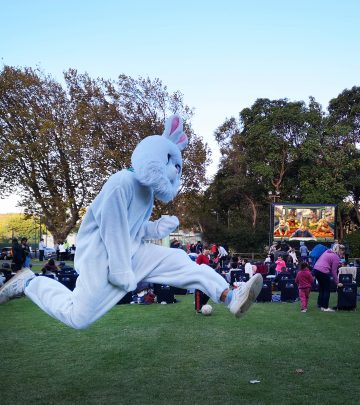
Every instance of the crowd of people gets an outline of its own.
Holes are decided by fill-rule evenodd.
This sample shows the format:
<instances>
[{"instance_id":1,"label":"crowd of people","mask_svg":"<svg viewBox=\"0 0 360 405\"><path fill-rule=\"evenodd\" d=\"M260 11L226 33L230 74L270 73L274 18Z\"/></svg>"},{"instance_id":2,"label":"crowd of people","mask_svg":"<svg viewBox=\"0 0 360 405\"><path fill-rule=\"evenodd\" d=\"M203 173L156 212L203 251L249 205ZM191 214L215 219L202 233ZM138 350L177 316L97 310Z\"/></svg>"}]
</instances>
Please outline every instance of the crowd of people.
<instances>
[{"instance_id":1,"label":"crowd of people","mask_svg":"<svg viewBox=\"0 0 360 405\"><path fill-rule=\"evenodd\" d=\"M18 238L14 237L12 243L10 252L7 252L2 259L9 257L12 261L11 268L15 273L23 268L31 268L31 259L38 257L39 261L42 262L49 259L55 259L58 261L63 261L67 260L74 261L76 247L73 243L70 247L66 242L60 242L54 245L54 249L51 249L50 253L46 254L48 248L45 243L43 238L41 238L37 249L33 250L26 237L22 237L19 242Z\"/></svg>"},{"instance_id":2,"label":"crowd of people","mask_svg":"<svg viewBox=\"0 0 360 405\"><path fill-rule=\"evenodd\" d=\"M199 264L206 264L212 267L230 283L233 279L232 272L239 270L245 274L247 279L260 272L264 277L268 277L277 285L283 276L288 276L297 286L301 312L307 312L310 292L314 287L318 292L317 305L321 311L330 312L335 310L329 307L331 284L335 284L338 288L344 286L339 281L338 272L340 268L348 264L345 246L340 244L336 240L329 249L322 245L317 246L311 250L307 247L304 241L300 241L298 250L283 241L275 241L270 247L267 256L264 261L254 261L243 258L236 254L232 255L228 253L226 246L214 244L203 245L200 241L183 246L179 241L173 239L172 247L185 249L191 258Z\"/></svg>"},{"instance_id":3,"label":"crowd of people","mask_svg":"<svg viewBox=\"0 0 360 405\"><path fill-rule=\"evenodd\" d=\"M345 248L336 241L330 249L325 249L316 254L309 250L305 243L301 242L297 252L294 247L289 246L285 241L275 241L270 247L267 256L264 261L252 261L235 254L231 255L227 246L214 243L206 245L199 241L183 245L178 239L173 239L170 244L170 248L179 248L185 250L193 261L200 265L204 264L211 267L224 278L230 285L233 279L232 272L239 270L245 274L247 280L257 273L272 277L275 283L286 273L291 275L298 287L301 304L301 311L306 312L308 308L309 294L315 282L319 291L318 304L322 311L330 312L334 310L329 307L331 279L338 286L343 285L339 283L337 271L339 267L346 264L345 253ZM17 238L13 238L12 249L12 269L15 273L24 267L30 267L32 251L25 236L19 242ZM50 258L41 269L41 273L48 276L57 275L59 268L54 261L74 260L76 245L68 246L62 242L55 245L55 256ZM46 246L42 238L39 244L39 260L44 262ZM209 298L199 291L195 291L195 294L202 294L199 299L203 306Z\"/></svg>"}]
</instances>

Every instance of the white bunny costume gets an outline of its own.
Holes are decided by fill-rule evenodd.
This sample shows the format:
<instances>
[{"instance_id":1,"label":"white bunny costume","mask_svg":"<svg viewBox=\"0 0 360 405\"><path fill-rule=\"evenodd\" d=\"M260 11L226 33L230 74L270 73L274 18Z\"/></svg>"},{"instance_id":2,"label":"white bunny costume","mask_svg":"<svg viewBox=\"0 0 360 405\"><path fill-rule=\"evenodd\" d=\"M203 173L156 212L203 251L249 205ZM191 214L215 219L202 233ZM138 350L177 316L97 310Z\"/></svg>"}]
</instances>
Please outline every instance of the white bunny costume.
<instances>
[{"instance_id":1,"label":"white bunny costume","mask_svg":"<svg viewBox=\"0 0 360 405\"><path fill-rule=\"evenodd\" d=\"M187 138L183 131L183 123L177 115L167 120L163 135L150 136L141 141L135 149L132 156L133 171L123 170L111 176L89 208L81 225L77 238L77 248L75 258L75 267L79 274L74 292L56 281L45 277L35 277L25 289L25 294L48 314L77 330L85 328L98 319L116 304L128 291L134 290L139 281L171 285L176 287L200 289L215 301L219 303L221 294L228 288L227 282L211 268L205 265L200 266L191 261L185 252L179 249L172 249L143 242L145 238L161 239L166 236L178 226L178 219L173 216L161 218L153 222L149 221L155 197L167 203L175 197L179 187L182 165L181 151L187 145Z\"/></svg>"}]
</instances>

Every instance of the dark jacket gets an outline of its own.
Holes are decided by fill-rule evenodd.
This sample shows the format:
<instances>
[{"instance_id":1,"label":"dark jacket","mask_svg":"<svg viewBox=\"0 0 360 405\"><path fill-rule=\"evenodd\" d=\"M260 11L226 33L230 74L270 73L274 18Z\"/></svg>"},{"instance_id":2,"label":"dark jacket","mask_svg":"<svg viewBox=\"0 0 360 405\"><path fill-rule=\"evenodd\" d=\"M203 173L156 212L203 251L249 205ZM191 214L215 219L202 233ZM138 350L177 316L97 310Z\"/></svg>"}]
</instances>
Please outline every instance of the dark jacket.
<instances>
[{"instance_id":1,"label":"dark jacket","mask_svg":"<svg viewBox=\"0 0 360 405\"><path fill-rule=\"evenodd\" d=\"M26 255L25 251L24 250L21 245L17 242L16 242L12 244L12 246L13 262L20 265L23 265L25 261Z\"/></svg>"}]
</instances>

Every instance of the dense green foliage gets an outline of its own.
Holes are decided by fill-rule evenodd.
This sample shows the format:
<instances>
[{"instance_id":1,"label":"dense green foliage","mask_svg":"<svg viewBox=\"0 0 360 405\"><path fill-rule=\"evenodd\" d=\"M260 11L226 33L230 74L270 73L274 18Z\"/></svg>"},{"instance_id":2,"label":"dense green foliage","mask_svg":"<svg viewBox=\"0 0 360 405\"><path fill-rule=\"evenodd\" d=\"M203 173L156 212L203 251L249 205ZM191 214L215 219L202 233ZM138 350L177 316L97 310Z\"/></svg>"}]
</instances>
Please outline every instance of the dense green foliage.
<instances>
[{"instance_id":1,"label":"dense green foliage","mask_svg":"<svg viewBox=\"0 0 360 405\"><path fill-rule=\"evenodd\" d=\"M234 118L227 119L217 130L215 135L222 152L220 169L205 195L202 219L207 239L227 241L237 251L260 249L268 242L269 206L269 192L276 196L278 201L291 203L332 204L339 204L337 231L337 235L340 240L344 240L344 234L352 231L360 225L360 188L359 184L360 154L359 147L360 135L360 87L354 87L350 91L346 90L330 102L328 115L324 113L320 105L311 97L308 105L302 101L292 102L285 99L276 100L258 99L252 106L241 110L238 121Z\"/></svg>"},{"instance_id":2,"label":"dense green foliage","mask_svg":"<svg viewBox=\"0 0 360 405\"><path fill-rule=\"evenodd\" d=\"M237 320L230 315L223 305L214 305L214 314L209 317L195 314L192 295L178 297L182 302L171 305L118 305L86 331L72 330L46 315L28 299L18 299L0 306L0 339L3 344L0 373L2 383L1 398L3 404L144 404L228 404L358 404L360 389L358 382L360 348L359 344L360 312L323 313L314 308L316 295L312 294L308 313L302 314L298 303L274 303L256 304L243 319ZM250 380L259 380L258 384L251 384ZM10 383L15 378L16 384Z\"/></svg>"},{"instance_id":3,"label":"dense green foliage","mask_svg":"<svg viewBox=\"0 0 360 405\"><path fill-rule=\"evenodd\" d=\"M154 217L167 213L179 215L182 228L200 230L209 242L227 243L235 251L261 251L270 240L269 223L269 191L281 203L338 204L336 231L338 239L345 240L360 224L360 86L347 89L329 102L327 113L311 96L308 103L301 101L258 99L252 106L241 111L238 118L227 119L214 132L222 154L219 170L207 190L205 174L209 153L207 146L192 130L190 121L193 113L184 103L181 92L170 93L159 79L135 79L122 74L115 80L93 79L72 69L64 72L64 86L37 69L5 66L0 73L0 182L6 192L15 191L20 195L28 213L40 218L56 241L62 239L78 227L85 210L110 174L129 165L132 149L146 134L161 133L165 116L176 111L183 116L190 143L184 154L184 170L182 187L176 200L166 206L156 203Z\"/></svg>"},{"instance_id":4,"label":"dense green foliage","mask_svg":"<svg viewBox=\"0 0 360 405\"><path fill-rule=\"evenodd\" d=\"M23 237L27 237L29 245L36 246L39 242L39 234L43 235L46 231L44 225L40 223L39 218L33 217L28 217L24 215L20 214L0 214L0 246L11 246L12 242L11 241L14 236L20 240ZM40 224L42 229L40 231Z\"/></svg>"},{"instance_id":5,"label":"dense green foliage","mask_svg":"<svg viewBox=\"0 0 360 405\"><path fill-rule=\"evenodd\" d=\"M46 225L56 241L64 240L79 222L84 212L111 173L130 166L130 157L135 146L144 136L162 133L165 118L176 111L185 119L185 130L191 140L184 154L184 167L181 193L193 194L199 191L205 183L205 174L208 152L202 138L193 133L190 122L192 110L184 104L180 91L170 94L161 81L140 78L136 80L126 75L120 75L116 81L89 78L88 74L79 74L76 70L70 69L64 73L64 86L37 69L5 66L0 73L0 151L0 184L4 193L16 191L21 197L21 203L29 213L41 214ZM183 211L187 204L187 198L176 204L174 210Z\"/></svg>"},{"instance_id":6,"label":"dense green foliage","mask_svg":"<svg viewBox=\"0 0 360 405\"><path fill-rule=\"evenodd\" d=\"M345 236L344 240L349 246L350 256L354 258L359 258L360 256L360 230L356 230L355 232L349 233L349 234Z\"/></svg>"}]
</instances>

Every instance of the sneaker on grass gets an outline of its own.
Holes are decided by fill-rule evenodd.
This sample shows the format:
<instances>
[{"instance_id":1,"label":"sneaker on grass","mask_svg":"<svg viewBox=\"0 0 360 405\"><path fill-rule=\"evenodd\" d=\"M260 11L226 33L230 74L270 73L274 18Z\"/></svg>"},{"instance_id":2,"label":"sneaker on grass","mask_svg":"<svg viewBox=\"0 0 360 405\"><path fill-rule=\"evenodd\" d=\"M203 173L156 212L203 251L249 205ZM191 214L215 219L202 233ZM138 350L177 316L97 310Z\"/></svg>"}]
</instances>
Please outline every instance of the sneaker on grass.
<instances>
[{"instance_id":1,"label":"sneaker on grass","mask_svg":"<svg viewBox=\"0 0 360 405\"><path fill-rule=\"evenodd\" d=\"M332 308L328 307L329 308L321 308L321 311L328 312L335 312Z\"/></svg>"},{"instance_id":2,"label":"sneaker on grass","mask_svg":"<svg viewBox=\"0 0 360 405\"><path fill-rule=\"evenodd\" d=\"M24 291L28 281L35 277L35 274L28 268L24 268L19 271L7 282L0 288L0 304L1 304L11 299L20 297L24 295Z\"/></svg>"},{"instance_id":3,"label":"sneaker on grass","mask_svg":"<svg viewBox=\"0 0 360 405\"><path fill-rule=\"evenodd\" d=\"M259 274L255 274L250 280L245 283L241 283L239 287L233 290L233 295L228 307L231 313L233 313L236 317L240 317L248 310L259 294L262 288L263 284L263 277Z\"/></svg>"}]
</instances>

